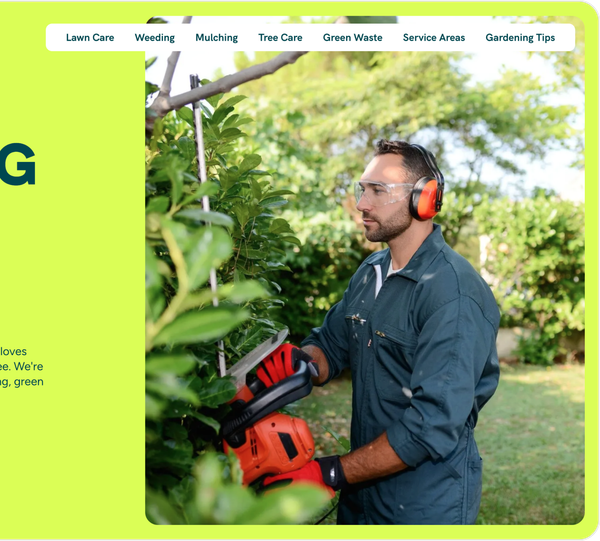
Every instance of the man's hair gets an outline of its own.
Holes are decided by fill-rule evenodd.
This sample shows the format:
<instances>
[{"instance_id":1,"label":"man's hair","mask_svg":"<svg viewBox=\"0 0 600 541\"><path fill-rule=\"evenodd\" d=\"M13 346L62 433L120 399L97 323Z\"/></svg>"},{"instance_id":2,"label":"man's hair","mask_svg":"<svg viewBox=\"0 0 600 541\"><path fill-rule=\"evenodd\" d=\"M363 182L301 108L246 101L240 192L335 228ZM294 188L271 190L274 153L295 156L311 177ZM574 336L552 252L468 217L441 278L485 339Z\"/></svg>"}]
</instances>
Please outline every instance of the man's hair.
<instances>
[{"instance_id":1,"label":"man's hair","mask_svg":"<svg viewBox=\"0 0 600 541\"><path fill-rule=\"evenodd\" d=\"M395 154L403 157L403 166L408 174L408 182L415 183L422 177L428 177L435 178L433 172L426 163L420 151L405 141L393 141L382 139L376 142L377 148L375 156L387 154Z\"/></svg>"}]
</instances>

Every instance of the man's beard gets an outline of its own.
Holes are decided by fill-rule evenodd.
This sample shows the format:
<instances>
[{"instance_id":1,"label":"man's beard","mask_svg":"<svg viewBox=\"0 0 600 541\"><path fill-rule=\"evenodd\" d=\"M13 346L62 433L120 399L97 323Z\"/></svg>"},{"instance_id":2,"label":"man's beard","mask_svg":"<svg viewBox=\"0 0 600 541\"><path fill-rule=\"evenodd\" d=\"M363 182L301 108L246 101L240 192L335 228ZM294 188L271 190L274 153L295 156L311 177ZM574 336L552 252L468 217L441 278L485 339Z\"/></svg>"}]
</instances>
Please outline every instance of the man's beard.
<instances>
[{"instance_id":1,"label":"man's beard","mask_svg":"<svg viewBox=\"0 0 600 541\"><path fill-rule=\"evenodd\" d=\"M387 243L403 234L410 226L412 224L413 218L409 213L402 212L389 219L385 224L376 221L377 227L370 230L365 226L365 235L368 240L372 242L383 242ZM362 218L369 219L374 219L365 214L364 213Z\"/></svg>"}]
</instances>

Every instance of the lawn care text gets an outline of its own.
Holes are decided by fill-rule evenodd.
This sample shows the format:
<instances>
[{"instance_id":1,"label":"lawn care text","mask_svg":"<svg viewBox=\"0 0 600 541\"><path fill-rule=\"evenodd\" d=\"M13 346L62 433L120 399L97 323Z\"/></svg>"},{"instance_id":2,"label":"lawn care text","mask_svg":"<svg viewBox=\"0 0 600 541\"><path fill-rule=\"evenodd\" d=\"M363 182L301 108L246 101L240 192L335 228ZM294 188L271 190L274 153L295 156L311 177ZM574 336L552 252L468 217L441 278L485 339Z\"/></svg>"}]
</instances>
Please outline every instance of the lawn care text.
<instances>
[{"instance_id":1,"label":"lawn care text","mask_svg":"<svg viewBox=\"0 0 600 541\"><path fill-rule=\"evenodd\" d=\"M43 365L38 363L30 363L13 361L12 363L6 363L0 362L0 388L4 389L10 387L19 388L24 387L43 386L43 379L37 378L16 378L11 381L7 378L1 377L14 370L20 373L19 375L35 376L39 372L43 371ZM15 354L19 355L22 353L15 353L18 351L23 352L26 350L14 350Z\"/></svg>"}]
</instances>

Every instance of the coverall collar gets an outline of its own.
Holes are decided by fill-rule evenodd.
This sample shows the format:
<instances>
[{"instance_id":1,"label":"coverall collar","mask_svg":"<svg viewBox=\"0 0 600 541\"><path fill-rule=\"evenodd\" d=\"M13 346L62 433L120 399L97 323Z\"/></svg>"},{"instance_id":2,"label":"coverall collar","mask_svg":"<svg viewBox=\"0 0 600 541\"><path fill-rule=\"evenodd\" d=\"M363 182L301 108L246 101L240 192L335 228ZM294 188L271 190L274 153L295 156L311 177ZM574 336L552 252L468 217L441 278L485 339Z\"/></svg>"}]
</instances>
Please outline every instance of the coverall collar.
<instances>
[{"instance_id":1,"label":"coverall collar","mask_svg":"<svg viewBox=\"0 0 600 541\"><path fill-rule=\"evenodd\" d=\"M404 268L396 273L398 276L402 276L418 282L427 268L446 244L442 234L441 225L433 223L433 232L429 234ZM388 269L391 259L389 247L374 254L367 262L374 266L378 265L384 269Z\"/></svg>"}]
</instances>

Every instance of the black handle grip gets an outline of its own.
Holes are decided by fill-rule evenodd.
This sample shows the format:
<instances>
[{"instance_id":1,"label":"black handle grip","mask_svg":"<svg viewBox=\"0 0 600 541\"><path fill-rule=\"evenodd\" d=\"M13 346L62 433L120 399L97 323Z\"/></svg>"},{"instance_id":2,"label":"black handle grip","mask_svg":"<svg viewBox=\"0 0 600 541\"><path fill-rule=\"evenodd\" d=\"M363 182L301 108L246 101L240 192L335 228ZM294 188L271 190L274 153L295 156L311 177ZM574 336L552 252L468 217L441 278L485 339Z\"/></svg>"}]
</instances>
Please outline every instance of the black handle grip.
<instances>
[{"instance_id":1,"label":"black handle grip","mask_svg":"<svg viewBox=\"0 0 600 541\"><path fill-rule=\"evenodd\" d=\"M227 416L222 422L222 436L233 449L245 444L245 429L269 414L284 406L308 395L312 390L311 373L306 362L301 360L298 369L295 373L261 392L248 402Z\"/></svg>"}]
</instances>

